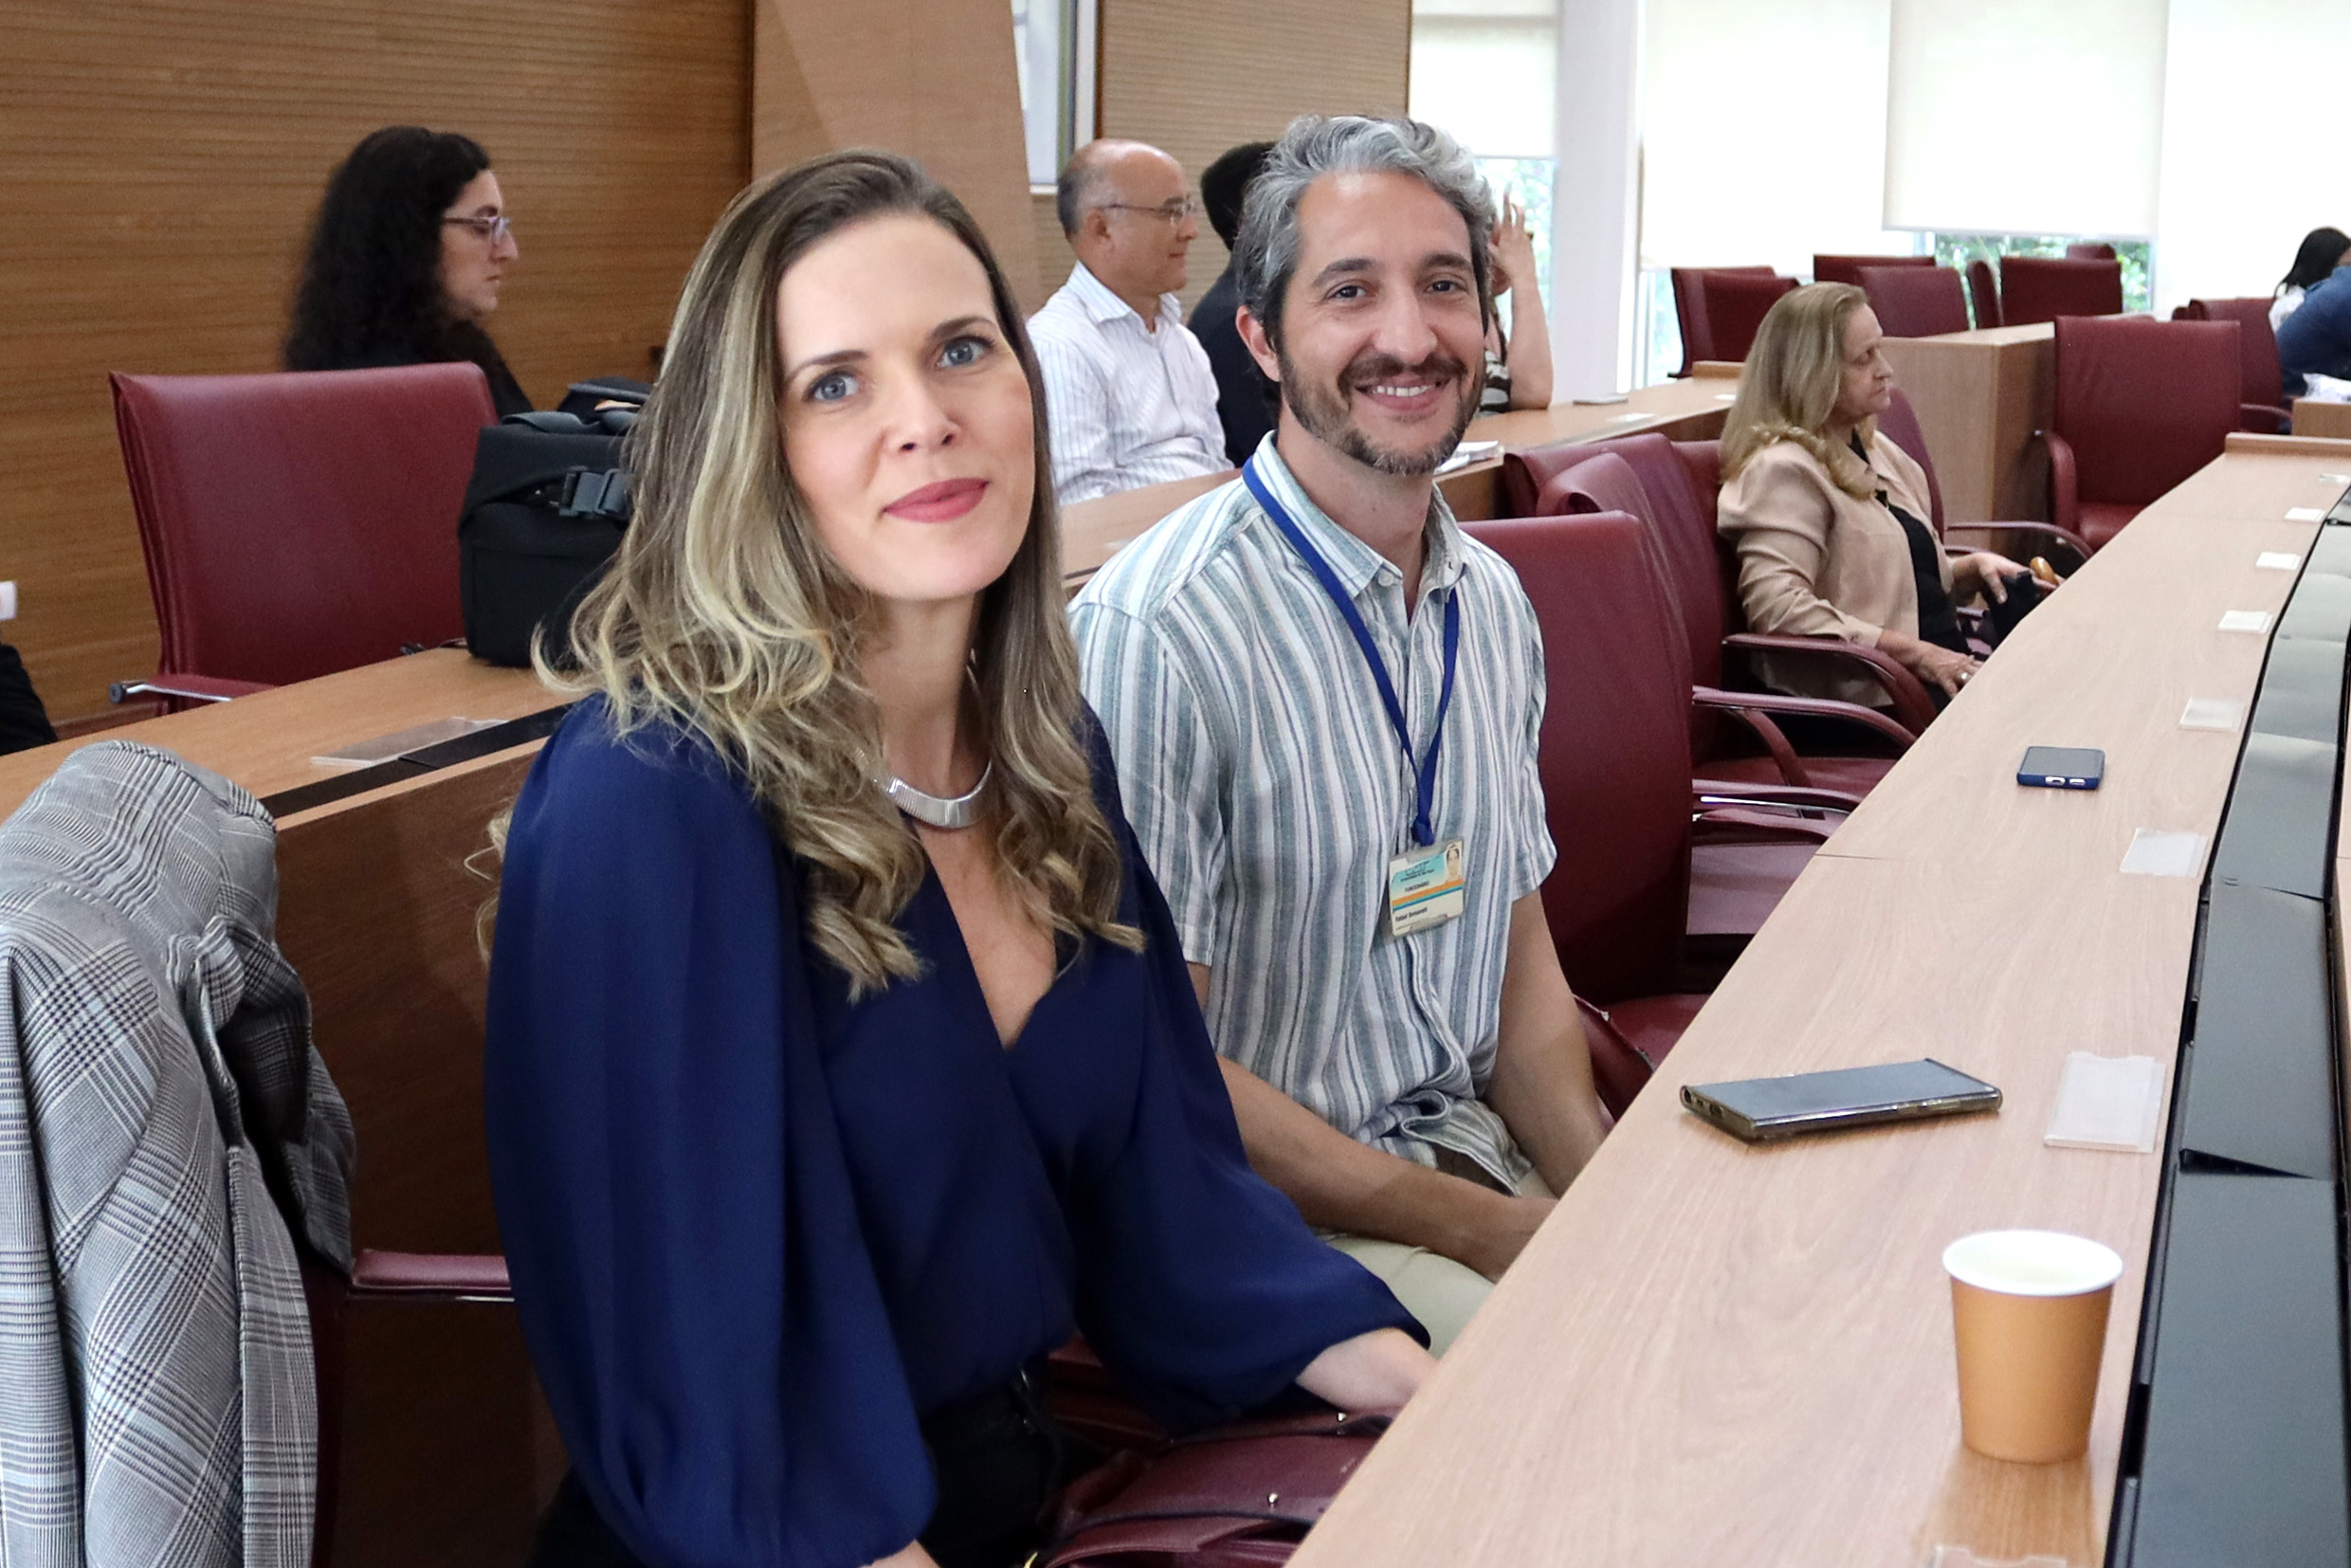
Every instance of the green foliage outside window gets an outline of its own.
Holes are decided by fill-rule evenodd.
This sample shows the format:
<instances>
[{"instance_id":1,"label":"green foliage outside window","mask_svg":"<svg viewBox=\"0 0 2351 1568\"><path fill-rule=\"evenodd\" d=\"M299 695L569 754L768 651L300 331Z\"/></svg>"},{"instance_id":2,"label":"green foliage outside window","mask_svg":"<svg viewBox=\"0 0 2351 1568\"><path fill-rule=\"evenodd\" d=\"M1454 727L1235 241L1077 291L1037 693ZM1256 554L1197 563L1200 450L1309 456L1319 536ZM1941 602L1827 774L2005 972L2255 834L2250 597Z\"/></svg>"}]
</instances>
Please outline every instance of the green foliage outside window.
<instances>
[{"instance_id":1,"label":"green foliage outside window","mask_svg":"<svg viewBox=\"0 0 2351 1568\"><path fill-rule=\"evenodd\" d=\"M1930 244L1939 265L1959 269L1963 274L1970 262L1979 259L1991 261L1996 270L1999 257L2014 255L2064 258L2068 245L2081 242L2064 236L2028 236L1930 233L1923 237ZM2121 264L2124 312L2142 313L2149 309L2149 243L2144 241L2115 241L2111 243Z\"/></svg>"}]
</instances>

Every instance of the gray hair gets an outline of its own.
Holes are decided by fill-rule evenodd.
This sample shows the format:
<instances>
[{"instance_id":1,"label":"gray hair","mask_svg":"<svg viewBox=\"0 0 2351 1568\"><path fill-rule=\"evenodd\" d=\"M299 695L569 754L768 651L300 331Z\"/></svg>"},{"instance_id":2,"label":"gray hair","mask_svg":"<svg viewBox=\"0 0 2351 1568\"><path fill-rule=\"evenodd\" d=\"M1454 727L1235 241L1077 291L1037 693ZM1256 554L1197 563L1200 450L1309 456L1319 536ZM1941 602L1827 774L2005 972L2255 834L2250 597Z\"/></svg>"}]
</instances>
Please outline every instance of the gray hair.
<instances>
[{"instance_id":1,"label":"gray hair","mask_svg":"<svg viewBox=\"0 0 2351 1568\"><path fill-rule=\"evenodd\" d=\"M1419 179L1450 204L1466 221L1483 319L1492 317L1490 234L1497 217L1490 196L1468 154L1443 130L1410 119L1302 116L1291 123L1249 188L1231 261L1238 299L1279 346L1283 300L1299 263L1302 246L1298 211L1306 190L1322 175L1336 173L1394 172Z\"/></svg>"}]
</instances>

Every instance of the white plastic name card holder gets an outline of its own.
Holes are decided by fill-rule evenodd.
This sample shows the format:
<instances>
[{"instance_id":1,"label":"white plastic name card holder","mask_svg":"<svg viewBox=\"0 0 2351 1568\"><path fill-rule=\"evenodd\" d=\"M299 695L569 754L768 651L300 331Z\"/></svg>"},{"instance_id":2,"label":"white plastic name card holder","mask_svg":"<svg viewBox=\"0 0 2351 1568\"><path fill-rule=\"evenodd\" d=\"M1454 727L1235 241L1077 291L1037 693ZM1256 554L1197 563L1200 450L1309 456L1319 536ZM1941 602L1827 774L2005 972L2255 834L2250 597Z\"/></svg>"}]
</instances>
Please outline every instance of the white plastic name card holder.
<instances>
[{"instance_id":1,"label":"white plastic name card holder","mask_svg":"<svg viewBox=\"0 0 2351 1568\"><path fill-rule=\"evenodd\" d=\"M2237 701L2222 698L2194 698L2187 702L2179 722L2180 728L2235 733L2240 727L2244 717L2244 705Z\"/></svg>"},{"instance_id":2,"label":"white plastic name card holder","mask_svg":"<svg viewBox=\"0 0 2351 1568\"><path fill-rule=\"evenodd\" d=\"M2057 1098L2044 1140L2048 1145L2146 1154L2154 1152L2160 1129L2163 1067L2151 1056L2102 1057L2087 1051L2072 1051L2066 1058Z\"/></svg>"},{"instance_id":3,"label":"white plastic name card holder","mask_svg":"<svg viewBox=\"0 0 2351 1568\"><path fill-rule=\"evenodd\" d=\"M313 765L324 767L359 767L378 764L438 744L496 726L501 720L448 718L338 747L334 752L313 757Z\"/></svg>"},{"instance_id":4,"label":"white plastic name card holder","mask_svg":"<svg viewBox=\"0 0 2351 1568\"><path fill-rule=\"evenodd\" d=\"M2257 569L2292 572L2300 567L2302 558L2299 554L2280 552L2262 552L2257 556L2255 564Z\"/></svg>"},{"instance_id":5,"label":"white plastic name card holder","mask_svg":"<svg viewBox=\"0 0 2351 1568\"><path fill-rule=\"evenodd\" d=\"M2234 610L2224 612L2216 629L2225 632L2244 632L2261 634L2269 632L2273 618L2271 612L2264 611Z\"/></svg>"},{"instance_id":6,"label":"white plastic name card holder","mask_svg":"<svg viewBox=\"0 0 2351 1568\"><path fill-rule=\"evenodd\" d=\"M2326 514L2324 509L2308 507L2297 507L2288 509L2285 515L2285 520L2291 522L2305 523L2319 523L2324 520Z\"/></svg>"},{"instance_id":7,"label":"white plastic name card holder","mask_svg":"<svg viewBox=\"0 0 2351 1568\"><path fill-rule=\"evenodd\" d=\"M2124 874L2174 877L2194 877L2201 868L2206 841L2204 835L2191 831L2138 828L2120 866Z\"/></svg>"}]
</instances>

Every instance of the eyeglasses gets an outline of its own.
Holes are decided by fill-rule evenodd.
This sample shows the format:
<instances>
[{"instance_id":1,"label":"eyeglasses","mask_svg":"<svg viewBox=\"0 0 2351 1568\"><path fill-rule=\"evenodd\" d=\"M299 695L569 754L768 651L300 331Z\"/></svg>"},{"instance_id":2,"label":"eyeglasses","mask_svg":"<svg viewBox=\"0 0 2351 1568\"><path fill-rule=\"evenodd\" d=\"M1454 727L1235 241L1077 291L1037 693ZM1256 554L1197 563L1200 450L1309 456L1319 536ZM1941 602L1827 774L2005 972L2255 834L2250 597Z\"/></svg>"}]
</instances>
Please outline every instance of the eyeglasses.
<instances>
[{"instance_id":1,"label":"eyeglasses","mask_svg":"<svg viewBox=\"0 0 2351 1568\"><path fill-rule=\"evenodd\" d=\"M455 226L469 228L493 246L510 237L512 226L509 217L500 216L471 216L444 218L445 226Z\"/></svg>"},{"instance_id":2,"label":"eyeglasses","mask_svg":"<svg viewBox=\"0 0 2351 1568\"><path fill-rule=\"evenodd\" d=\"M1136 212L1163 219L1173 225L1179 225L1187 219L1199 217L1203 210L1198 196L1188 195L1180 200L1155 206L1141 206L1119 203L1099 203L1103 209Z\"/></svg>"}]
</instances>

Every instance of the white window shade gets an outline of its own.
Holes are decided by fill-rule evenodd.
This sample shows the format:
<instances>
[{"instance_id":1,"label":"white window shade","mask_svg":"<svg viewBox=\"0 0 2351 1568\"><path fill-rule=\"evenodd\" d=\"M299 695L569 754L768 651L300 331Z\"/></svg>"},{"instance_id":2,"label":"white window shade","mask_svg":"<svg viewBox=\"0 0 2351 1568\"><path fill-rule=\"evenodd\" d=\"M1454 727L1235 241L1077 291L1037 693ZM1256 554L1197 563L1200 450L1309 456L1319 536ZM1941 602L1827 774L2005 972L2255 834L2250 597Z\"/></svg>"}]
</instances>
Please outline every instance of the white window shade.
<instances>
[{"instance_id":1,"label":"white window shade","mask_svg":"<svg viewBox=\"0 0 2351 1568\"><path fill-rule=\"evenodd\" d=\"M1475 155L1489 157L1549 157L1554 150L1557 24L1550 14L1432 14L1424 10L1414 14L1412 46L1409 111L1412 118L1443 128Z\"/></svg>"},{"instance_id":2,"label":"white window shade","mask_svg":"<svg viewBox=\"0 0 2351 1568\"><path fill-rule=\"evenodd\" d=\"M1649 0L1644 9L1641 81L1642 178L1640 252L1643 266L1771 264L1783 273L1810 274L1813 253L1903 253L1912 248L1909 237L1886 234L1882 216L1888 0Z\"/></svg>"},{"instance_id":3,"label":"white window shade","mask_svg":"<svg viewBox=\"0 0 2351 1568\"><path fill-rule=\"evenodd\" d=\"M2172 0L2155 303L2160 315L2188 299L2268 296L2289 266L2305 232L2326 225L2351 230L2351 163L2334 150L2328 124L2342 89L2343 62L2351 59L2351 6L2310 6L2299 0Z\"/></svg>"},{"instance_id":4,"label":"white window shade","mask_svg":"<svg viewBox=\"0 0 2351 1568\"><path fill-rule=\"evenodd\" d=\"M1888 228L1959 232L2148 238L2155 230L2161 155L2167 0L1892 0L1886 120L1885 222Z\"/></svg>"}]
</instances>

